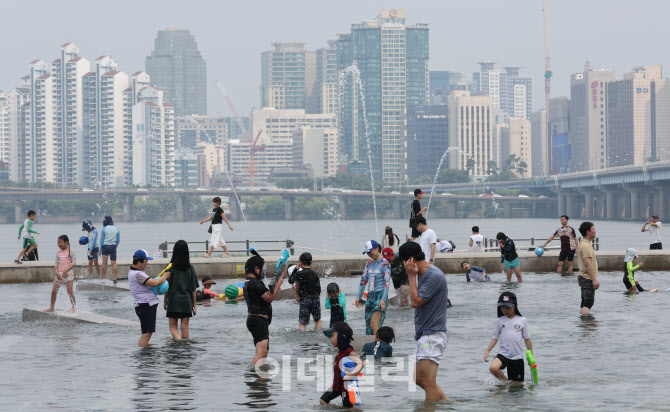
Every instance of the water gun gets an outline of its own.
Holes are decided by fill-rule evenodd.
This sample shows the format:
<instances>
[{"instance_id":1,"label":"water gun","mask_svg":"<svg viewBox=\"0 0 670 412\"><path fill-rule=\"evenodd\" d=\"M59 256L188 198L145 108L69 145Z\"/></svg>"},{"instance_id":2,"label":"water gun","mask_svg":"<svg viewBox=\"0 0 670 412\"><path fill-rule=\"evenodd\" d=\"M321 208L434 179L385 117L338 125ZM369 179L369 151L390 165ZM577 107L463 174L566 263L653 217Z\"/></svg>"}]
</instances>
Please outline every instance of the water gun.
<instances>
[{"instance_id":1,"label":"water gun","mask_svg":"<svg viewBox=\"0 0 670 412\"><path fill-rule=\"evenodd\" d=\"M533 381L536 385L538 382L538 376L537 365L531 350L527 350L526 355L527 360L529 365L532 376Z\"/></svg>"},{"instance_id":2,"label":"water gun","mask_svg":"<svg viewBox=\"0 0 670 412\"><path fill-rule=\"evenodd\" d=\"M359 304L365 304L367 300L368 296L368 291L364 291L363 295L359 301ZM352 305L355 305L355 302L352 302Z\"/></svg>"},{"instance_id":3,"label":"water gun","mask_svg":"<svg viewBox=\"0 0 670 412\"><path fill-rule=\"evenodd\" d=\"M172 263L169 263L163 271L159 273L160 274L156 277L161 277L164 273L172 267Z\"/></svg>"},{"instance_id":4,"label":"water gun","mask_svg":"<svg viewBox=\"0 0 670 412\"><path fill-rule=\"evenodd\" d=\"M350 403L353 405L361 405L360 396L360 390L358 384L358 378L362 378L363 374L359 371L357 378L345 381L345 387L347 391L347 395ZM345 378L347 372L352 372L357 366L355 362L348 357L344 357L341 362L342 362L341 378Z\"/></svg>"},{"instance_id":5,"label":"water gun","mask_svg":"<svg viewBox=\"0 0 670 412\"><path fill-rule=\"evenodd\" d=\"M268 290L269 288L270 293L274 293L274 288L276 283L281 276L286 267L289 256L289 249L284 249L281 257L278 261L276 265L273 277L270 281L268 285Z\"/></svg>"}]
</instances>

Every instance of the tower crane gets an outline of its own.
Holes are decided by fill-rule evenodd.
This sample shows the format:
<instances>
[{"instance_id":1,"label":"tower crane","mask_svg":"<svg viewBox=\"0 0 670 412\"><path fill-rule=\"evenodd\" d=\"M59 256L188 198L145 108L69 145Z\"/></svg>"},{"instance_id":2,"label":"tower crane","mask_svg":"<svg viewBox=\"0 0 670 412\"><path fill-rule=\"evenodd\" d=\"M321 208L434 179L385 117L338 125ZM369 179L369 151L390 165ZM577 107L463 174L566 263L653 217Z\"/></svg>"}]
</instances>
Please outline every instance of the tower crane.
<instances>
[{"instance_id":1,"label":"tower crane","mask_svg":"<svg viewBox=\"0 0 670 412\"><path fill-rule=\"evenodd\" d=\"M550 171L550 158L549 154L551 150L551 134L549 116L549 107L551 87L551 78L553 74L551 70L548 42L547 17L547 0L543 0L543 17L544 39L545 69L544 79L545 77L545 112L546 120L545 128L547 135L549 151L548 149L544 155L545 157L545 169Z\"/></svg>"},{"instance_id":2,"label":"tower crane","mask_svg":"<svg viewBox=\"0 0 670 412\"><path fill-rule=\"evenodd\" d=\"M265 145L256 146L263 129L260 129L254 141L250 137L246 127L241 120L239 115L226 89L220 81L216 80L215 82L228 104L240 129L241 129L249 144L249 169L250 185L254 187L254 182L256 170L254 156L256 152L263 151L265 150Z\"/></svg>"}]
</instances>

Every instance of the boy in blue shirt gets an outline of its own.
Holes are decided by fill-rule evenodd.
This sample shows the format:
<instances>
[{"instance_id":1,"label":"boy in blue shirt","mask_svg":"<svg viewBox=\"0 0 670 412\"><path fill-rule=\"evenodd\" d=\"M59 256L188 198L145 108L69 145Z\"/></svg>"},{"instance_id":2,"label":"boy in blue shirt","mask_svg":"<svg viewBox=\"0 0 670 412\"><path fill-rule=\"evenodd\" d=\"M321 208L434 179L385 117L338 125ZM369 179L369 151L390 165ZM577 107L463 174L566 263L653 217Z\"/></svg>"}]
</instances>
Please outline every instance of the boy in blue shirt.
<instances>
[{"instance_id":1,"label":"boy in blue shirt","mask_svg":"<svg viewBox=\"0 0 670 412\"><path fill-rule=\"evenodd\" d=\"M362 350L361 359L366 360L364 359L368 356L374 357L375 360L379 360L383 358L389 358L393 356L393 347L389 344L395 340L394 330L390 327L384 325L377 330L375 341L367 343L363 346Z\"/></svg>"},{"instance_id":2,"label":"boy in blue shirt","mask_svg":"<svg viewBox=\"0 0 670 412\"><path fill-rule=\"evenodd\" d=\"M462 270L463 268L466 272L466 276L467 282L490 282L490 278L484 269L480 268L476 266L471 266L466 260L461 263Z\"/></svg>"},{"instance_id":3,"label":"boy in blue shirt","mask_svg":"<svg viewBox=\"0 0 670 412\"><path fill-rule=\"evenodd\" d=\"M116 261L117 253L117 247L120 242L120 231L113 223L112 216L105 216L103 222L103 228L101 232L100 247L103 256L102 269L102 279L106 279L107 260L111 260L113 275L113 282L117 284L117 273L118 273Z\"/></svg>"},{"instance_id":4,"label":"boy in blue shirt","mask_svg":"<svg viewBox=\"0 0 670 412\"><path fill-rule=\"evenodd\" d=\"M88 254L87 252L88 262L88 277L91 278L93 270L93 264L95 264L96 270L99 277L101 276L101 272L100 267L98 260L99 248L97 243L98 239L98 233L97 229L93 226L91 220L85 220L82 224L82 231L88 232L88 242L87 246Z\"/></svg>"}]
</instances>

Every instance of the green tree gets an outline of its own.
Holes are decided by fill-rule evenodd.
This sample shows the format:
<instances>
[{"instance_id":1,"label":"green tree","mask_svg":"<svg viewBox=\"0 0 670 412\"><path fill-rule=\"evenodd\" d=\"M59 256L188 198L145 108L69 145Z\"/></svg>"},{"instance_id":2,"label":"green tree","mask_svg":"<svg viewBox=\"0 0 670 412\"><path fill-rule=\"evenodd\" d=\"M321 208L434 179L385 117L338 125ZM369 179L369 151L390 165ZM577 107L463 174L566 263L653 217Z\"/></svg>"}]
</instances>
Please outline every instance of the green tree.
<instances>
[{"instance_id":1,"label":"green tree","mask_svg":"<svg viewBox=\"0 0 670 412\"><path fill-rule=\"evenodd\" d=\"M524 161L519 161L516 165L516 171L519 176L521 176L525 175L526 171L527 171L528 167L527 163Z\"/></svg>"},{"instance_id":2,"label":"green tree","mask_svg":"<svg viewBox=\"0 0 670 412\"><path fill-rule=\"evenodd\" d=\"M445 169L440 171L438 176L437 183L443 184L456 183L466 183L470 181L469 174L467 170L452 169Z\"/></svg>"},{"instance_id":3,"label":"green tree","mask_svg":"<svg viewBox=\"0 0 670 412\"><path fill-rule=\"evenodd\" d=\"M475 160L469 157L466 162L466 170L470 173L474 171L476 163Z\"/></svg>"},{"instance_id":4,"label":"green tree","mask_svg":"<svg viewBox=\"0 0 670 412\"><path fill-rule=\"evenodd\" d=\"M487 162L487 174L492 175L497 174L498 168L497 163L494 161L492 160Z\"/></svg>"}]
</instances>

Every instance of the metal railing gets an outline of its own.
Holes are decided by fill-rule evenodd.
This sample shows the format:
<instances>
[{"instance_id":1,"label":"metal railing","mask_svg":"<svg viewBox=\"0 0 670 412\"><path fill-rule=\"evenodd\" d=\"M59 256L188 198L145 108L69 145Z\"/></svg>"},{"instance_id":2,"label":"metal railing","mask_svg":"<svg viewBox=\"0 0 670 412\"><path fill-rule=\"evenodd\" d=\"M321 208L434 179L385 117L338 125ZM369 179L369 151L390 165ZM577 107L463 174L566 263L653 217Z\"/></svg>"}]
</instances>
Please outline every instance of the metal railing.
<instances>
[{"instance_id":1,"label":"metal railing","mask_svg":"<svg viewBox=\"0 0 670 412\"><path fill-rule=\"evenodd\" d=\"M542 245L547 238L541 238L513 239L517 249L523 249L527 248L530 250ZM485 238L484 242L486 251L495 251L499 250L498 243L497 239L491 239ZM599 250L599 238L597 237L592 240L592 245L595 250ZM530 242L529 246L520 245L519 242ZM577 240L577 245L582 239L580 236ZM552 242L560 240L561 239L552 239ZM545 248L548 249L560 249L560 247L555 248Z\"/></svg>"},{"instance_id":2,"label":"metal railing","mask_svg":"<svg viewBox=\"0 0 670 412\"><path fill-rule=\"evenodd\" d=\"M293 248L294 242L291 240L248 240L229 241L225 241L230 253L238 253L243 252L248 256L250 255L249 248L253 246L256 251L261 252L282 252L285 248L289 249L291 256L295 253ZM210 247L210 243L207 239L206 241L189 241L189 253L207 253ZM159 251L163 253L163 258L167 258L172 252L172 246L177 242L165 241L159 245ZM260 248L255 246L258 244L275 244L282 245L277 248ZM245 249L233 249L229 246L234 244L241 244L245 245ZM195 250L191 248L191 245L200 245L204 245L204 250Z\"/></svg>"}]
</instances>

